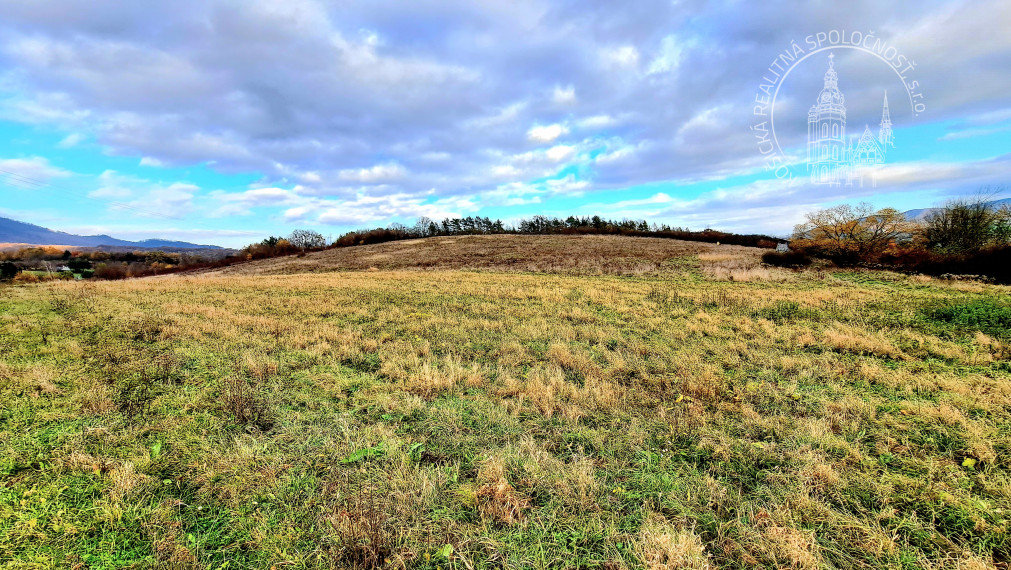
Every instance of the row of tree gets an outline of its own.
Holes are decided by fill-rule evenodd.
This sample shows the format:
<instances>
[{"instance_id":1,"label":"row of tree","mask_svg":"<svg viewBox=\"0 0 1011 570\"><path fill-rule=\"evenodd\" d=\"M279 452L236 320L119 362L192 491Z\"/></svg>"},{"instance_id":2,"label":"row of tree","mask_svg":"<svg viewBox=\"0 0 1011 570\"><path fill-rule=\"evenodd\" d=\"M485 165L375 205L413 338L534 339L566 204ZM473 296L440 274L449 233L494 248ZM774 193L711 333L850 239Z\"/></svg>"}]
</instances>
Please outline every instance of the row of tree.
<instances>
[{"instance_id":1,"label":"row of tree","mask_svg":"<svg viewBox=\"0 0 1011 570\"><path fill-rule=\"evenodd\" d=\"M942 253L957 254L971 253L988 247L1003 246L1011 242L1011 208L991 200L989 193L977 197L957 199L929 212L923 220L910 220L893 208L876 210L866 202L855 206L845 204L807 214L805 222L795 227L791 245L835 258L854 257L865 261L896 247L921 247Z\"/></svg>"},{"instance_id":2,"label":"row of tree","mask_svg":"<svg viewBox=\"0 0 1011 570\"><path fill-rule=\"evenodd\" d=\"M86 278L96 276L104 278L142 274L204 261L202 257L189 254L173 253L157 250L138 252L130 251L70 250L48 246L28 247L0 252L0 279L11 279L25 271L33 271L45 277L73 278L75 275Z\"/></svg>"},{"instance_id":3,"label":"row of tree","mask_svg":"<svg viewBox=\"0 0 1011 570\"><path fill-rule=\"evenodd\" d=\"M753 234L744 235L710 229L695 231L685 228L651 224L644 220L608 220L599 216L585 217L570 216L566 218L536 216L519 220L515 225L508 225L499 220L492 220L487 217L469 217L447 218L439 222L423 217L410 227L400 224L393 224L388 227L353 231L340 236L332 245L336 247L345 247L437 236L512 234L594 234L668 238L695 241L715 242L768 248L775 247L778 240L767 235Z\"/></svg>"},{"instance_id":4,"label":"row of tree","mask_svg":"<svg viewBox=\"0 0 1011 570\"><path fill-rule=\"evenodd\" d=\"M941 207L932 209L920 220L910 220L896 210L889 208L876 210L868 204L841 205L807 214L805 222L796 226L790 246L800 252L829 259L841 265L868 263L891 265L897 268L932 273L970 273L987 275L1003 281L1011 280L1011 269L1004 260L1011 258L1011 208L993 199L997 193L987 190L975 196L953 200Z\"/></svg>"}]
</instances>

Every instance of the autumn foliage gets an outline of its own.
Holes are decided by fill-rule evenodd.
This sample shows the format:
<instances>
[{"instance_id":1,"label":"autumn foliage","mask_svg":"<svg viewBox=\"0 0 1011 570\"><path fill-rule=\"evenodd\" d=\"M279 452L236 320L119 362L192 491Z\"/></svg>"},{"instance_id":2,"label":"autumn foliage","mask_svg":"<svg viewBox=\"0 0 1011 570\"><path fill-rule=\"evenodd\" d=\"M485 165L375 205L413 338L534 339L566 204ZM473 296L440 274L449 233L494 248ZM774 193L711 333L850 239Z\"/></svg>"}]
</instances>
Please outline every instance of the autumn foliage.
<instances>
[{"instance_id":1,"label":"autumn foliage","mask_svg":"<svg viewBox=\"0 0 1011 570\"><path fill-rule=\"evenodd\" d=\"M890 208L875 210L868 204L836 206L807 214L805 222L796 226L790 245L793 251L828 259L839 265L869 264L903 271L937 275L971 275L987 277L1004 283L1011 281L1011 211L991 200L993 194L984 194L973 198L956 199L932 211L921 221L909 221L902 213ZM771 256L767 263L784 266Z\"/></svg>"},{"instance_id":2,"label":"autumn foliage","mask_svg":"<svg viewBox=\"0 0 1011 570\"><path fill-rule=\"evenodd\" d=\"M807 214L805 222L795 227L792 246L829 258L841 264L851 264L861 261L875 260L889 248L910 240L915 229L912 223L907 222L903 214L892 208L887 208L875 211L870 204L863 203L856 206L845 204Z\"/></svg>"}]
</instances>

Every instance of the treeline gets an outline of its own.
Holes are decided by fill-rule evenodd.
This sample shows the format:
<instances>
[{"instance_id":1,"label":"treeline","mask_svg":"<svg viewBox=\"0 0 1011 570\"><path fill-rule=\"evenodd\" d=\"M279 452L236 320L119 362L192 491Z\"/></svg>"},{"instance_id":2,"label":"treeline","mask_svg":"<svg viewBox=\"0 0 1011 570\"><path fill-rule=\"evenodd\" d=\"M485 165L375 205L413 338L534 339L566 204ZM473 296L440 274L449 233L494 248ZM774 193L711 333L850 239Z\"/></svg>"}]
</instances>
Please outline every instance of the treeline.
<instances>
[{"instance_id":1,"label":"treeline","mask_svg":"<svg viewBox=\"0 0 1011 570\"><path fill-rule=\"evenodd\" d=\"M807 214L806 221L796 227L790 245L792 251L786 254L771 252L762 257L766 263L789 266L809 264L812 257L825 259L839 266L860 266L890 269L938 276L947 274L981 276L1003 283L1011 283L1011 209L993 199L997 192L986 190L975 196L953 200L933 210L923 220L909 221L902 213L890 208L875 210L869 204L841 205Z\"/></svg>"},{"instance_id":2,"label":"treeline","mask_svg":"<svg viewBox=\"0 0 1011 570\"><path fill-rule=\"evenodd\" d=\"M644 220L607 220L599 216L585 217L570 216L566 218L539 216L521 220L515 225L506 225L500 220L492 220L487 217L467 217L461 218L448 218L438 222L422 217L411 227L395 224L385 228L366 229L349 232L339 237L332 245L336 247L347 247L410 239L439 236L513 234L535 235L556 234L581 235L615 235L664 238L769 248L775 247L780 240L766 235L752 234L743 235L709 229L695 231L685 228L651 224Z\"/></svg>"},{"instance_id":3,"label":"treeline","mask_svg":"<svg viewBox=\"0 0 1011 570\"><path fill-rule=\"evenodd\" d=\"M0 279L17 279L23 282L29 282L50 279L98 278L103 279L113 279L153 274L171 271L209 261L204 256L155 250L142 252L128 251L73 251L50 246L40 246L0 252Z\"/></svg>"},{"instance_id":4,"label":"treeline","mask_svg":"<svg viewBox=\"0 0 1011 570\"><path fill-rule=\"evenodd\" d=\"M775 247L780 240L766 235L753 234L743 235L709 229L694 231L687 228L650 224L644 220L607 220L599 216L562 218L539 216L521 220L515 225L507 225L501 221L483 217L446 218L439 222L423 217L410 227L396 223L385 228L365 229L346 233L331 242L320 233L301 228L286 236L272 236L224 257L211 258L158 251L117 253L101 251L84 252L44 248L28 248L12 253L0 254L0 279L28 282L57 278L62 279L82 278L121 279L222 267L254 260L290 255L304 255L308 252L338 247L347 247L438 236L513 234L532 235L562 234L575 235L614 235L664 238L769 248Z\"/></svg>"},{"instance_id":5,"label":"treeline","mask_svg":"<svg viewBox=\"0 0 1011 570\"><path fill-rule=\"evenodd\" d=\"M324 236L311 230L299 229L284 237L271 236L257 243L251 244L236 252L222 256L164 252L160 250L114 252L100 250L90 251L72 251L50 246L30 247L0 253L0 280L27 283L56 279L96 279L111 280L158 275L205 269L218 268L253 260L294 254L303 255L307 252L321 250L330 246Z\"/></svg>"}]
</instances>

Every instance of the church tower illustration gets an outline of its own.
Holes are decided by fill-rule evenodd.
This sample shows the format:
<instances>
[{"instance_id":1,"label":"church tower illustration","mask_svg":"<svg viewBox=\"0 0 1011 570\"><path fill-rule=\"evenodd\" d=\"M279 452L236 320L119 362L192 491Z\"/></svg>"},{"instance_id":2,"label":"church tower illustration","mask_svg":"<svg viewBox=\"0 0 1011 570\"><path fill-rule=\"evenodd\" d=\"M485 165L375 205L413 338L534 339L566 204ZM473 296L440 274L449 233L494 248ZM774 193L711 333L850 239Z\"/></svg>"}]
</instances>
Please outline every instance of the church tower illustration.
<instances>
[{"instance_id":1,"label":"church tower illustration","mask_svg":"<svg viewBox=\"0 0 1011 570\"><path fill-rule=\"evenodd\" d=\"M871 167L884 163L888 148L895 147L886 91L884 97L882 115L877 137L872 133L868 125L858 137L848 138L846 133L847 115L844 96L838 85L838 75L834 67L834 54L830 54L828 69L824 76L824 85L815 103L809 110L808 123L807 164L811 182L818 184L860 186L873 182Z\"/></svg>"}]
</instances>

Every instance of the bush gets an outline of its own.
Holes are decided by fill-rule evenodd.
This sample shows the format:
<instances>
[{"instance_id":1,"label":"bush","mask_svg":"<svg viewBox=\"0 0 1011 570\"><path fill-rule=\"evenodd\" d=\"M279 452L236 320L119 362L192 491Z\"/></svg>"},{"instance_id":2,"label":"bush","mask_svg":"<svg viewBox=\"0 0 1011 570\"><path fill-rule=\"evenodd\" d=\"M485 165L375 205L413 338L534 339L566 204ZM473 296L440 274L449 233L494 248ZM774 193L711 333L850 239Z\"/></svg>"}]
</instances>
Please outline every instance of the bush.
<instances>
[{"instance_id":1,"label":"bush","mask_svg":"<svg viewBox=\"0 0 1011 570\"><path fill-rule=\"evenodd\" d=\"M905 270L937 276L948 274L955 275L979 275L988 277L1000 283L1011 284L1011 245L984 249L973 253L949 254L916 248L898 250L882 257L880 262Z\"/></svg>"},{"instance_id":2,"label":"bush","mask_svg":"<svg viewBox=\"0 0 1011 570\"><path fill-rule=\"evenodd\" d=\"M955 253L978 251L988 246L1008 244L1011 231L1011 211L990 201L996 193L985 192L975 197L958 199L953 201L931 213L927 220L924 235L932 249Z\"/></svg>"},{"instance_id":3,"label":"bush","mask_svg":"<svg viewBox=\"0 0 1011 570\"><path fill-rule=\"evenodd\" d=\"M383 243L392 241L405 240L414 237L406 231L377 228L379 229L356 231L350 232L341 236L334 242L334 246L339 247L345 247Z\"/></svg>"},{"instance_id":4,"label":"bush","mask_svg":"<svg viewBox=\"0 0 1011 570\"><path fill-rule=\"evenodd\" d=\"M153 382L144 371L131 373L120 374L115 377L109 378L108 383L114 388L113 400L118 410L129 424L133 424L139 420L145 420L156 395L153 389Z\"/></svg>"},{"instance_id":5,"label":"bush","mask_svg":"<svg viewBox=\"0 0 1011 570\"><path fill-rule=\"evenodd\" d=\"M226 382L222 400L224 406L237 423L262 431L268 431L274 426L274 416L267 400L263 395L259 386L239 376L232 376Z\"/></svg>"},{"instance_id":6,"label":"bush","mask_svg":"<svg viewBox=\"0 0 1011 570\"><path fill-rule=\"evenodd\" d=\"M780 300L769 306L763 308L755 312L755 316L761 318L771 320L777 323L789 322L801 319L817 320L820 315L814 310L802 307L798 302Z\"/></svg>"},{"instance_id":7,"label":"bush","mask_svg":"<svg viewBox=\"0 0 1011 570\"><path fill-rule=\"evenodd\" d=\"M89 259L81 258L76 258L71 260L66 264L70 269L76 271L80 271L92 268L92 264Z\"/></svg>"},{"instance_id":8,"label":"bush","mask_svg":"<svg viewBox=\"0 0 1011 570\"><path fill-rule=\"evenodd\" d=\"M126 269L122 265L116 264L108 264L102 263L97 266L94 272L94 276L100 279L114 280L117 279L124 279L127 275Z\"/></svg>"},{"instance_id":9,"label":"bush","mask_svg":"<svg viewBox=\"0 0 1011 570\"><path fill-rule=\"evenodd\" d=\"M12 279L20 272L20 268L18 268L13 262L7 261L0 264L0 280L7 280Z\"/></svg>"},{"instance_id":10,"label":"bush","mask_svg":"<svg viewBox=\"0 0 1011 570\"><path fill-rule=\"evenodd\" d=\"M762 254L762 262L766 264L781 267L796 267L807 266L812 263L812 258L802 251L789 251L785 252L769 251Z\"/></svg>"}]
</instances>

